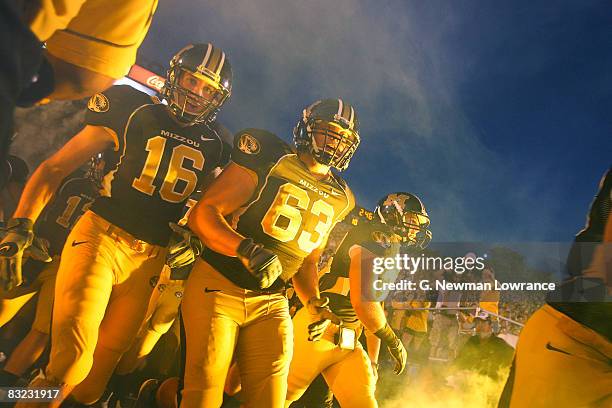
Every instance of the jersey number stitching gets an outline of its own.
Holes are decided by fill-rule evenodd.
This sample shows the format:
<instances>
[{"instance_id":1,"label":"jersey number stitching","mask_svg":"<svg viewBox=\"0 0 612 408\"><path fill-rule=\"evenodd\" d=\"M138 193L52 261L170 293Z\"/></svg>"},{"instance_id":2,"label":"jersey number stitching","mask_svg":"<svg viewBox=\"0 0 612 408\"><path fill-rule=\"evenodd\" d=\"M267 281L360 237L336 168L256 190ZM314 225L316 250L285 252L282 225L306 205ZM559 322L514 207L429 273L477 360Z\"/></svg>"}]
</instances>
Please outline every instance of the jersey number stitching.
<instances>
[{"instance_id":1,"label":"jersey number stitching","mask_svg":"<svg viewBox=\"0 0 612 408\"><path fill-rule=\"evenodd\" d=\"M82 197L78 196L70 196L67 200L67 205L63 213L56 219L56 223L63 227L67 229L76 222L76 220L70 221L82 199ZM84 204L81 210L81 215L88 210L92 203L91 201Z\"/></svg>"},{"instance_id":2,"label":"jersey number stitching","mask_svg":"<svg viewBox=\"0 0 612 408\"><path fill-rule=\"evenodd\" d=\"M202 170L204 166L204 157L201 151L197 150L182 144L173 148L168 169L161 187L159 193L162 199L168 202L174 203L178 203L184 200L195 190L198 180L197 174L192 170L183 167L184 160L189 158L193 163L193 169ZM145 149L149 153L145 162L141 175L133 180L132 187L145 194L152 196L155 191L156 187L153 183L159 171L167 139L161 136L156 136L149 139ZM179 180L185 181L185 186L182 191L175 191Z\"/></svg>"},{"instance_id":3,"label":"jersey number stitching","mask_svg":"<svg viewBox=\"0 0 612 408\"><path fill-rule=\"evenodd\" d=\"M310 198L306 191L290 183L281 185L270 207L261 221L262 230L270 236L282 242L288 242L295 239L300 229L302 229L297 241L298 246L302 251L309 253L319 247L332 226L334 213L334 207L323 200L316 200L309 208ZM307 211L312 215L318 218L318 222L311 231L306 231L303 226L302 211ZM321 215L325 217L323 221ZM314 235L316 239L312 240Z\"/></svg>"}]
</instances>

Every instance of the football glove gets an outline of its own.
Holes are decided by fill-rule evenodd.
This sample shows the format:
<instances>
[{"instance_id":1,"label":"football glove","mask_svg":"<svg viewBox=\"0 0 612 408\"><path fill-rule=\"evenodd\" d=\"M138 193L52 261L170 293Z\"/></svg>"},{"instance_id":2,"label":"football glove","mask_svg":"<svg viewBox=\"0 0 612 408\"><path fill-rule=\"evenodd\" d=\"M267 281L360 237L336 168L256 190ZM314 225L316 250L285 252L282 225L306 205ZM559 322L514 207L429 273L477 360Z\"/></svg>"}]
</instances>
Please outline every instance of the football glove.
<instances>
[{"instance_id":1,"label":"football glove","mask_svg":"<svg viewBox=\"0 0 612 408\"><path fill-rule=\"evenodd\" d=\"M238 257L245 267L256 279L260 289L264 289L270 287L282 273L282 265L276 254L269 250L263 247L263 245L254 243L251 238L247 238L241 241L237 249L237 253Z\"/></svg>"},{"instance_id":2,"label":"football glove","mask_svg":"<svg viewBox=\"0 0 612 408\"><path fill-rule=\"evenodd\" d=\"M340 324L341 320L328 308L329 298L325 297L321 298L313 297L308 302L306 307L311 316L311 320L315 321L308 326L308 341L316 341L320 340L328 326L332 323L336 324Z\"/></svg>"},{"instance_id":3,"label":"football glove","mask_svg":"<svg viewBox=\"0 0 612 408\"><path fill-rule=\"evenodd\" d=\"M190 271L190 267L198 256L202 253L203 246L198 237L187 228L178 225L174 223L168 223L173 232L170 238L166 258L166 265L171 268L172 279L179 275L184 275L184 271Z\"/></svg>"},{"instance_id":4,"label":"football glove","mask_svg":"<svg viewBox=\"0 0 612 408\"><path fill-rule=\"evenodd\" d=\"M14 218L9 220L5 228L2 233L4 235L0 243L0 283L5 291L8 291L15 287L19 286L23 281L21 268L25 249L32 244L34 237L32 220L25 218Z\"/></svg>"},{"instance_id":5,"label":"football glove","mask_svg":"<svg viewBox=\"0 0 612 408\"><path fill-rule=\"evenodd\" d=\"M385 344L390 354L395 361L394 373L398 375L404 371L407 363L407 353L401 341L394 332L387 322L385 326L374 333L377 337L381 339L382 343Z\"/></svg>"}]
</instances>

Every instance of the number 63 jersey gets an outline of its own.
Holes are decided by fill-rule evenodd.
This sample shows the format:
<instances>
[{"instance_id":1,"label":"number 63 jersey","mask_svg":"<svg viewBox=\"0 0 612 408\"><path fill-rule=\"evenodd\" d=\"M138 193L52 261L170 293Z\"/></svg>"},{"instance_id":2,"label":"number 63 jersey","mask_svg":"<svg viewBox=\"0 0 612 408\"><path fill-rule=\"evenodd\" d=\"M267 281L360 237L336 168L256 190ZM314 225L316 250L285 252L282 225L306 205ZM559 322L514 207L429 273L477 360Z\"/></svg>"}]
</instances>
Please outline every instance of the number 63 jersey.
<instances>
[{"instance_id":1,"label":"number 63 jersey","mask_svg":"<svg viewBox=\"0 0 612 408\"><path fill-rule=\"evenodd\" d=\"M115 139L115 150L121 155L116 169L109 174L105 182L108 195L98 198L91 207L92 211L141 240L155 245L166 246L171 233L168 223L178 221L181 217L185 203L210 171L225 164L228 155L221 137L222 127L218 124L182 126L173 119L166 107L156 99L127 85L118 85L91 97L86 116L86 124L105 128Z\"/></svg>"},{"instance_id":2,"label":"number 63 jersey","mask_svg":"<svg viewBox=\"0 0 612 408\"><path fill-rule=\"evenodd\" d=\"M342 178L330 172L329 177L318 181L289 146L275 135L259 129L246 129L236 135L231 158L234 163L256 172L258 179L258 184L252 197L245 206L232 215L236 231L242 235L251 238L276 254L284 267L281 278L272 285L271 289L276 289L280 287L297 272L305 257L325 243L332 228L352 210L355 201L352 193ZM227 278L240 287L252 290L258 290L257 282L237 258L225 256L206 248L203 254L204 259Z\"/></svg>"}]
</instances>

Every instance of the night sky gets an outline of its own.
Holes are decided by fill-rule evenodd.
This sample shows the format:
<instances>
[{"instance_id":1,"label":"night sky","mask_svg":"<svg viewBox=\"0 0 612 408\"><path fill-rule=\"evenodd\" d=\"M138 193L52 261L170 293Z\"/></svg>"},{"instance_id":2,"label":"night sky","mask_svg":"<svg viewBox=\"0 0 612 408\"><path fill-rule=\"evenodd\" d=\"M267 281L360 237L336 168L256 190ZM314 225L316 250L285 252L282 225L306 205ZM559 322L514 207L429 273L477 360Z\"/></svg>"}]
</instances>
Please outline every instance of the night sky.
<instances>
[{"instance_id":1,"label":"night sky","mask_svg":"<svg viewBox=\"0 0 612 408\"><path fill-rule=\"evenodd\" d=\"M234 93L219 118L233 131L246 127L264 127L290 142L292 129L304 106L323 97L342 97L354 104L360 117L362 143L348 170L343 173L361 205L371 208L387 191L412 191L421 197L430 212L435 241L569 241L581 227L600 178L612 162L612 3L603 1L470 1L242 0L178 0L161 2L149 34L140 51L140 59L165 64L176 50L189 43L210 41L226 50L234 71Z\"/></svg>"}]
</instances>

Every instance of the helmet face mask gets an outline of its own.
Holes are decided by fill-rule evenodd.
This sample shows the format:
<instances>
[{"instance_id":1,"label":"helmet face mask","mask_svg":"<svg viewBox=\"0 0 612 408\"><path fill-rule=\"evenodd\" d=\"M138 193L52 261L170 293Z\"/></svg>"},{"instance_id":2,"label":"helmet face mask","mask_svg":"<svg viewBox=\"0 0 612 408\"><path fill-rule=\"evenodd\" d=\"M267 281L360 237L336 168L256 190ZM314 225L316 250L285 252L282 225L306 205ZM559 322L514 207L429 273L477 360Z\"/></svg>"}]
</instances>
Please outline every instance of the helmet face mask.
<instances>
[{"instance_id":1,"label":"helmet face mask","mask_svg":"<svg viewBox=\"0 0 612 408\"><path fill-rule=\"evenodd\" d=\"M340 169L346 168L359 143L359 135L355 132L349 129L344 128L335 122L328 122L321 120L314 120L307 124L307 131L311 137L310 152L317 162L332 167Z\"/></svg>"},{"instance_id":2,"label":"helmet face mask","mask_svg":"<svg viewBox=\"0 0 612 408\"><path fill-rule=\"evenodd\" d=\"M422 203L418 197L409 193L392 193L380 200L376 208L375 212L379 217L382 222L390 226L399 237L403 245L408 248L412 248L423 249L427 247L433 235L429 229L430 219Z\"/></svg>"},{"instance_id":3,"label":"helmet face mask","mask_svg":"<svg viewBox=\"0 0 612 408\"><path fill-rule=\"evenodd\" d=\"M346 169L360 142L360 137L358 131L358 122L353 107L339 99L328 99L316 102L304 110L303 116L294 129L294 141L298 151L308 152L318 163L341 170Z\"/></svg>"},{"instance_id":4,"label":"helmet face mask","mask_svg":"<svg viewBox=\"0 0 612 408\"><path fill-rule=\"evenodd\" d=\"M171 61L164 86L161 92L162 96L167 102L170 110L177 120L188 125L199 123L207 123L215 120L217 114L231 93L231 83L232 77L231 66L225 57L225 53L211 44L197 44L185 47L175 55Z\"/></svg>"}]
</instances>

